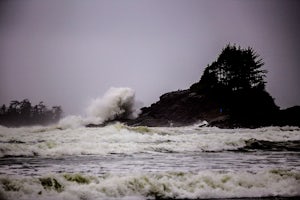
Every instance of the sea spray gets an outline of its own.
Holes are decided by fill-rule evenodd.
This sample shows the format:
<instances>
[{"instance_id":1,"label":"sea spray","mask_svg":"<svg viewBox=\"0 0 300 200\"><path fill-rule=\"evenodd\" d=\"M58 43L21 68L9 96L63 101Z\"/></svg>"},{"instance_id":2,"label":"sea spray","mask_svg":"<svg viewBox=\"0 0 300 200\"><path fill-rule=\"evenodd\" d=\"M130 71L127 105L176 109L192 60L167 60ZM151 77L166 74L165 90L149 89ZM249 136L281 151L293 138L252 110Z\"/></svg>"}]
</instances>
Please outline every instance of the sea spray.
<instances>
[{"instance_id":1,"label":"sea spray","mask_svg":"<svg viewBox=\"0 0 300 200\"><path fill-rule=\"evenodd\" d=\"M88 118L91 123L102 123L108 120L112 120L116 118L132 118L137 117L138 113L135 102L135 91L130 88L116 88L112 87L105 93L103 97L94 99L88 107L86 111L87 111Z\"/></svg>"},{"instance_id":2,"label":"sea spray","mask_svg":"<svg viewBox=\"0 0 300 200\"><path fill-rule=\"evenodd\" d=\"M137 117L140 111L138 108L140 105L135 99L135 94L134 90L130 88L122 87L117 88L112 86L102 97L99 97L92 100L89 105L86 109L86 117L72 115L64 118L59 122L59 126L64 129L67 128L77 128L89 124L101 124L107 121L117 119L132 119Z\"/></svg>"},{"instance_id":3,"label":"sea spray","mask_svg":"<svg viewBox=\"0 0 300 200\"><path fill-rule=\"evenodd\" d=\"M86 124L87 122L88 121L84 118L78 115L71 115L67 116L59 121L58 126L58 127L62 129L73 128L73 129L78 128Z\"/></svg>"}]
</instances>

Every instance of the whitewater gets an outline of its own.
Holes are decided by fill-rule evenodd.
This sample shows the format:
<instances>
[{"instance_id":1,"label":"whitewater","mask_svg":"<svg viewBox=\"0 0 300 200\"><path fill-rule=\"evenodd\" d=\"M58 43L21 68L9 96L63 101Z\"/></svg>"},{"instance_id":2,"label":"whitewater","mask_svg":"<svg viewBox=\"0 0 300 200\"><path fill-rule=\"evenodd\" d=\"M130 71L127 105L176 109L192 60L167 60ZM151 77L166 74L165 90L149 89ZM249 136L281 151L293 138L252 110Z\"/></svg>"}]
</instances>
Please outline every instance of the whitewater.
<instances>
[{"instance_id":1,"label":"whitewater","mask_svg":"<svg viewBox=\"0 0 300 200\"><path fill-rule=\"evenodd\" d=\"M93 100L87 111L86 117L76 116L69 116L57 124L46 126L11 128L0 126L0 200L19 199L23 200L46 199L84 200L103 199L134 199L138 200L151 199L254 199L262 198L271 199L296 199L300 197L300 129L296 127L269 127L254 129L221 129L214 127L201 127L197 124L184 127L147 127L141 126L133 127L116 122L103 127L86 128L85 124L93 122L102 122L106 119L111 119L121 115L130 118L134 116L136 112L134 100L134 92L126 87L122 89L112 88L102 98Z\"/></svg>"}]
</instances>

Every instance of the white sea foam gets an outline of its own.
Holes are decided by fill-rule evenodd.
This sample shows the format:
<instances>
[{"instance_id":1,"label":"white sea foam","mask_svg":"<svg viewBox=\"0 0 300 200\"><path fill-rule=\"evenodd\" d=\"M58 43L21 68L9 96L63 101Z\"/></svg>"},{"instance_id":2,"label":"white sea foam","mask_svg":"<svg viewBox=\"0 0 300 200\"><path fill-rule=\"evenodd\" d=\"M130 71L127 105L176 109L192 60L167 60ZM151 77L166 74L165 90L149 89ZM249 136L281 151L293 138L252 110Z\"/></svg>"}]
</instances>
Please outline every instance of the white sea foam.
<instances>
[{"instance_id":1,"label":"white sea foam","mask_svg":"<svg viewBox=\"0 0 300 200\"><path fill-rule=\"evenodd\" d=\"M158 197L162 198L185 199L214 198L262 197L269 196L300 196L300 173L296 171L291 171L275 169L265 170L250 173L245 171L231 172L209 171L203 171L196 173L174 172L139 174L106 174L99 177L80 174L55 174L45 175L41 177L30 177L0 175L0 195L1 199L84 199L146 199Z\"/></svg>"},{"instance_id":2,"label":"white sea foam","mask_svg":"<svg viewBox=\"0 0 300 200\"><path fill-rule=\"evenodd\" d=\"M300 129L293 127L270 127L258 129L221 129L208 127L200 128L196 126L169 128L129 127L120 123L100 128L89 128L83 127L63 128L59 126L10 128L0 126L0 156L2 161L0 171L0 199L116 199L149 199L157 197L170 198L185 198L189 199L206 198L258 197L269 196L300 196L300 169L298 161L299 153L288 152L284 154L272 152L239 153L227 152L223 150L235 150L245 146L247 141L251 139L275 142L300 141ZM82 178L67 179L63 173L70 173L75 177L77 173L81 173ZM46 180L43 187L41 177ZM205 153L212 151L218 153ZM21 156L10 158L10 156Z\"/></svg>"},{"instance_id":3,"label":"white sea foam","mask_svg":"<svg viewBox=\"0 0 300 200\"><path fill-rule=\"evenodd\" d=\"M79 127L71 129L62 129L55 126L45 127L17 128L10 128L0 127L0 157L7 156L35 156L33 155L46 156L79 155L105 155L113 153L123 153L127 154L143 152L158 152L161 150L167 152L194 152L213 151L236 150L245 146L247 141L251 139L276 142L293 141L300 140L300 131L296 128L282 129L273 127L261 129L229 129L186 127L176 128L159 128L137 127L130 127L117 123L118 124L108 126L101 128L91 128Z\"/></svg>"}]
</instances>

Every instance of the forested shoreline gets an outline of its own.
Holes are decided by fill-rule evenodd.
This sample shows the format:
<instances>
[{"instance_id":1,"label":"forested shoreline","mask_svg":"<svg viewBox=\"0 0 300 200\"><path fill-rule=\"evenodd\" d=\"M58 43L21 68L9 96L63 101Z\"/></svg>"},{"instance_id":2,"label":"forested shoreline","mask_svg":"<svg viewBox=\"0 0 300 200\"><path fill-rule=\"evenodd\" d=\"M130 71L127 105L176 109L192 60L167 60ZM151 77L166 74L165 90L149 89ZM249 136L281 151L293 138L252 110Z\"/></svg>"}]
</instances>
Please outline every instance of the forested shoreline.
<instances>
[{"instance_id":1,"label":"forested shoreline","mask_svg":"<svg viewBox=\"0 0 300 200\"><path fill-rule=\"evenodd\" d=\"M46 125L58 122L62 116L63 112L61 106L54 106L50 109L45 105L43 101L39 102L37 105L33 105L27 98L21 101L14 100L16 101L11 101L7 107L4 103L0 109L0 125L11 127L27 126L36 125Z\"/></svg>"}]
</instances>

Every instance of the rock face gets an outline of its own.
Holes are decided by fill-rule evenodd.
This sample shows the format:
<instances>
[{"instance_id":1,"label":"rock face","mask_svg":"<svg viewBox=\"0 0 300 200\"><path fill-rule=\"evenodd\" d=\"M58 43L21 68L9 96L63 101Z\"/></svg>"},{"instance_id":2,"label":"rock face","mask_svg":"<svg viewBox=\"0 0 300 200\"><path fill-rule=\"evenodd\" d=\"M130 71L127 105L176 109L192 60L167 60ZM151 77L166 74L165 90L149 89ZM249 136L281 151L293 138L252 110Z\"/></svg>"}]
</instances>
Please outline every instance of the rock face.
<instances>
[{"instance_id":1,"label":"rock face","mask_svg":"<svg viewBox=\"0 0 300 200\"><path fill-rule=\"evenodd\" d=\"M293 106L295 107L291 107L284 110L280 110L277 120L277 125L282 126L288 125L292 126L296 126L300 127L300 106Z\"/></svg>"},{"instance_id":2,"label":"rock face","mask_svg":"<svg viewBox=\"0 0 300 200\"><path fill-rule=\"evenodd\" d=\"M184 126L194 124L206 120L209 126L216 126L222 128L236 128L240 127L255 128L265 126L286 126L284 125L300 126L300 106L296 106L285 110L279 110L275 104L273 98L266 92L251 91L240 93L204 93L200 94L189 89L185 90L180 90L163 94L160 98L160 100L149 107L142 108L142 112L139 117L133 120L126 121L127 125L140 126Z\"/></svg>"},{"instance_id":3,"label":"rock face","mask_svg":"<svg viewBox=\"0 0 300 200\"><path fill-rule=\"evenodd\" d=\"M138 118L127 122L130 125L158 126L180 126L193 124L205 119L208 123L220 120L224 120L228 118L227 114L223 113L222 109L219 104L219 103L214 100L206 95L197 94L193 92L189 90L181 90L168 93L161 96L159 101L153 104L149 107L142 108L142 112Z\"/></svg>"}]
</instances>

